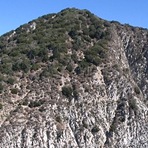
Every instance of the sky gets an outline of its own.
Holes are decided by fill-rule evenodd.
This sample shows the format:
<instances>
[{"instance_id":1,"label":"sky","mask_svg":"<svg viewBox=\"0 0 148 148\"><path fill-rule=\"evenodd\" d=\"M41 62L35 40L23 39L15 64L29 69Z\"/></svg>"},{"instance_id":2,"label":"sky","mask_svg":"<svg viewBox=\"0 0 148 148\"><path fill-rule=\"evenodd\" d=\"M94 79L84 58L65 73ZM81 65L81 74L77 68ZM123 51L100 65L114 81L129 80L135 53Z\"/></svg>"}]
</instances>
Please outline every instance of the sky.
<instances>
[{"instance_id":1,"label":"sky","mask_svg":"<svg viewBox=\"0 0 148 148\"><path fill-rule=\"evenodd\" d=\"M86 9L90 11L99 17L110 21L113 20L121 22L119 23L134 25L132 26L137 26L145 28L148 28L148 16L147 18L148 10L148 0L0 0L0 35L15 29L24 24L43 15L51 13L55 13L61 11L62 9L69 8L73 8Z\"/></svg>"}]
</instances>

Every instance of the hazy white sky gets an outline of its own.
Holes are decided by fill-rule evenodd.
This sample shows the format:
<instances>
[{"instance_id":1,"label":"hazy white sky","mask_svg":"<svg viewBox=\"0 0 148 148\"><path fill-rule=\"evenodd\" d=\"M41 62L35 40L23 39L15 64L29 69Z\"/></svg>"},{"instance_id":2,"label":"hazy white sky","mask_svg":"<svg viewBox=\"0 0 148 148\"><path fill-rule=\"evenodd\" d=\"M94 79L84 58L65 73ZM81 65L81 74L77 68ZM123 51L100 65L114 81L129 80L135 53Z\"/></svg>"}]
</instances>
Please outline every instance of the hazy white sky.
<instances>
[{"instance_id":1,"label":"hazy white sky","mask_svg":"<svg viewBox=\"0 0 148 148\"><path fill-rule=\"evenodd\" d=\"M87 9L89 10L98 16L104 19L109 20L114 20L118 21L122 23L127 23L131 25L147 28L148 28L148 17L146 16L148 13L148 0L0 0L0 35L1 35L11 30L15 29L21 25L30 21L38 17L49 13L53 13L61 11L61 10L69 7L73 7L83 9Z\"/></svg>"}]
</instances>

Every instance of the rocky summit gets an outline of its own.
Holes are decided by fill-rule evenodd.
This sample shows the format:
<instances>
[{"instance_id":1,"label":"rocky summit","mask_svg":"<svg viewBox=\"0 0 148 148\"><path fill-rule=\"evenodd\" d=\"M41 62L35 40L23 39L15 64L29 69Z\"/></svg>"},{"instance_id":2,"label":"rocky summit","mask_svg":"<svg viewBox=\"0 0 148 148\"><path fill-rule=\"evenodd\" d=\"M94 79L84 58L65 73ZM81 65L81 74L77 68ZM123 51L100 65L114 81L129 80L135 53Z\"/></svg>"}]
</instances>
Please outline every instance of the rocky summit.
<instances>
[{"instance_id":1,"label":"rocky summit","mask_svg":"<svg viewBox=\"0 0 148 148\"><path fill-rule=\"evenodd\" d=\"M0 148L148 148L148 30L143 28L133 27L127 24L123 25L115 21L107 21L99 18L87 10L80 10L73 8L68 8L58 13L50 14L40 17L23 25L18 28L0 36Z\"/></svg>"}]
</instances>

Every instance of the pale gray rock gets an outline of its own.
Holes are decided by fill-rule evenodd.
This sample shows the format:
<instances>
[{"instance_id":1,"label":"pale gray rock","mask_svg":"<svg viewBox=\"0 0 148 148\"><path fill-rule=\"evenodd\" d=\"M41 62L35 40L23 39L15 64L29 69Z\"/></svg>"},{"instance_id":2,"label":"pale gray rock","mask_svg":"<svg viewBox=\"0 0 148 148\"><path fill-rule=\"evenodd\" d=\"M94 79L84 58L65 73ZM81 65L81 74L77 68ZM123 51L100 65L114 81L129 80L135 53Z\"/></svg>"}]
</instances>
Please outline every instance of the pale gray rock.
<instances>
[{"instance_id":1,"label":"pale gray rock","mask_svg":"<svg viewBox=\"0 0 148 148\"><path fill-rule=\"evenodd\" d=\"M111 39L108 44L109 55L106 63L97 66L95 70L89 72L89 76L65 73L66 72L53 78L44 78L39 81L34 81L30 82L28 78L21 80L17 87L24 83L23 95L12 95L9 99L12 103L5 102L0 114L1 115L0 138L0 148L148 148L148 108L147 104L148 98L148 30L140 28L135 28L128 25L122 25L115 22L110 23L110 33ZM75 97L74 94L69 98L62 94L62 86L74 86L77 93ZM39 101L39 105L30 104L31 101ZM25 89L28 84L29 88ZM34 23L33 29L36 24Z\"/></svg>"}]
</instances>

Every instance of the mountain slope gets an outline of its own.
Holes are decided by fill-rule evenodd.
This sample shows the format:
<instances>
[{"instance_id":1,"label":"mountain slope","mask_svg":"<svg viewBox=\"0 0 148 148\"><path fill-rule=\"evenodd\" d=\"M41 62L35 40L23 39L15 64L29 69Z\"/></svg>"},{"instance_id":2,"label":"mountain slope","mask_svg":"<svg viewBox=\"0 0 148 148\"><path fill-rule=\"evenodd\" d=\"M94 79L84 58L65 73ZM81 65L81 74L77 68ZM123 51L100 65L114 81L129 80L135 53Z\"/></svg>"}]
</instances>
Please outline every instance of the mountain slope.
<instances>
[{"instance_id":1,"label":"mountain slope","mask_svg":"<svg viewBox=\"0 0 148 148\"><path fill-rule=\"evenodd\" d=\"M127 25L122 25L117 22L109 22L101 19L86 10L70 9L66 9L56 14L50 14L39 18L19 27L19 28L0 37L0 102L0 113L1 117L0 124L0 148L15 148L17 147L28 148L71 147L92 147L96 148L105 147L111 148L118 147L122 148L127 147L148 147L148 143L147 139L148 133L148 106L147 108L148 94L148 30Z\"/></svg>"}]
</instances>

